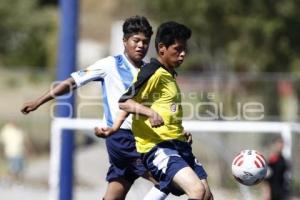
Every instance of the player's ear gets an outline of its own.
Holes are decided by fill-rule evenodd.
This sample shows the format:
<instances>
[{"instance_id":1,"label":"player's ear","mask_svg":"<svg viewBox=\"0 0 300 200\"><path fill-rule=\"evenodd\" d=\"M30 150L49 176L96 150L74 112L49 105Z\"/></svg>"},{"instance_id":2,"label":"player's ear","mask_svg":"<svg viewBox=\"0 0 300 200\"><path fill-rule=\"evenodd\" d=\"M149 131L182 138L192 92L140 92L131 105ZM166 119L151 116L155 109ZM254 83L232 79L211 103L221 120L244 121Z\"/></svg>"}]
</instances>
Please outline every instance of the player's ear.
<instances>
[{"instance_id":1,"label":"player's ear","mask_svg":"<svg viewBox=\"0 0 300 200\"><path fill-rule=\"evenodd\" d=\"M159 55L164 55L165 51L166 51L166 47L163 43L159 43L158 46L158 51Z\"/></svg>"},{"instance_id":2,"label":"player's ear","mask_svg":"<svg viewBox=\"0 0 300 200\"><path fill-rule=\"evenodd\" d=\"M123 38L123 45L126 46L127 44L128 38L124 37Z\"/></svg>"}]
</instances>

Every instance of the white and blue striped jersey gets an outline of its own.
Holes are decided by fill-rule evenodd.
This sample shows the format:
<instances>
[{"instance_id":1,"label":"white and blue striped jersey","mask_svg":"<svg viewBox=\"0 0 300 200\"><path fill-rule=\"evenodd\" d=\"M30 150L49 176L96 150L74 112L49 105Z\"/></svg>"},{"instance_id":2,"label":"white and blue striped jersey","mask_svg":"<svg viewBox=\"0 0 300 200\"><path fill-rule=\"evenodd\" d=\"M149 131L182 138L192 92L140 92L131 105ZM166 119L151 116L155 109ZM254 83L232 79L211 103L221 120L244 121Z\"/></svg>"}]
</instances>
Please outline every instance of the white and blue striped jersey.
<instances>
[{"instance_id":1,"label":"white and blue striped jersey","mask_svg":"<svg viewBox=\"0 0 300 200\"><path fill-rule=\"evenodd\" d=\"M103 98L103 105L104 115L103 120L106 122L107 126L111 127L114 121L117 116L119 111L118 100L125 92L132 83L134 78L138 71L129 61L123 53L122 55L112 56L107 57L96 62L92 65L82 70L72 73L71 75L75 81L77 87L80 87L91 81L100 81L102 86ZM120 128L127 129L131 129L131 125L132 121L130 115L124 122Z\"/></svg>"}]
</instances>

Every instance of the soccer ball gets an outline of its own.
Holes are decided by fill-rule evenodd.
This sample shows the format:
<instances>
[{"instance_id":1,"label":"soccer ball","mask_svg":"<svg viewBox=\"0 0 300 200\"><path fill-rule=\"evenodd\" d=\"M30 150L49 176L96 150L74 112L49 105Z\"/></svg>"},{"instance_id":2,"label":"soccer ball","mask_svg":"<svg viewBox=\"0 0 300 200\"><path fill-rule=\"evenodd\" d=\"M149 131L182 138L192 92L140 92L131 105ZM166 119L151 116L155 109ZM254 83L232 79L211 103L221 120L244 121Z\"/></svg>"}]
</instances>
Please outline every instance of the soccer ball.
<instances>
[{"instance_id":1,"label":"soccer ball","mask_svg":"<svg viewBox=\"0 0 300 200\"><path fill-rule=\"evenodd\" d=\"M234 157L232 164L232 173L235 179L241 184L249 186L257 184L262 181L265 177L267 173L267 164L263 155L257 151L255 150L244 150Z\"/></svg>"}]
</instances>

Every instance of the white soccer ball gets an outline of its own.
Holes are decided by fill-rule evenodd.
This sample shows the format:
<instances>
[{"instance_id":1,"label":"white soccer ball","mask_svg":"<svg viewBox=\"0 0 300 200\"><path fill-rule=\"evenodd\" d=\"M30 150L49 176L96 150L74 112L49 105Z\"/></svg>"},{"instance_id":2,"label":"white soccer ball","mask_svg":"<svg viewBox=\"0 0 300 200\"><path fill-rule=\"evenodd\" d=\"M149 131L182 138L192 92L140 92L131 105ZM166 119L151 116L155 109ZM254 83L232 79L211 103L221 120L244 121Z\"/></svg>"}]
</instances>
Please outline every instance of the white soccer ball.
<instances>
[{"instance_id":1,"label":"white soccer ball","mask_svg":"<svg viewBox=\"0 0 300 200\"><path fill-rule=\"evenodd\" d=\"M244 150L234 157L232 164L232 173L235 179L242 184L249 186L257 184L262 181L265 177L267 173L267 164L265 159L263 155L257 151L255 150Z\"/></svg>"}]
</instances>

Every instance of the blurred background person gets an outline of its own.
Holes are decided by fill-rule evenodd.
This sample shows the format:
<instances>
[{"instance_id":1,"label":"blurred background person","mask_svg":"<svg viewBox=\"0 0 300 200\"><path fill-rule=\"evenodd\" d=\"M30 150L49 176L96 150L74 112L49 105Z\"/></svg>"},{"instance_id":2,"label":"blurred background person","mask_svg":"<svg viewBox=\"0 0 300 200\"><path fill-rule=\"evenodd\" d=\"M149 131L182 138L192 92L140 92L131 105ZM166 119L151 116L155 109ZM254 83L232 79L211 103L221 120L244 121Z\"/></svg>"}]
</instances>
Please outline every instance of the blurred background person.
<instances>
[{"instance_id":1,"label":"blurred background person","mask_svg":"<svg viewBox=\"0 0 300 200\"><path fill-rule=\"evenodd\" d=\"M282 153L284 145L284 140L280 137L276 137L273 142L272 145L272 151L269 157L268 162L268 174L264 186L265 184L265 200L289 200L290 198L291 191L290 186L290 176L291 178L290 169L290 164L284 157Z\"/></svg>"},{"instance_id":2,"label":"blurred background person","mask_svg":"<svg viewBox=\"0 0 300 200\"><path fill-rule=\"evenodd\" d=\"M14 121L10 121L2 127L0 134L0 140L3 146L4 154L5 158L7 162L7 166L8 174L9 174L8 181L15 182L17 182L22 181L23 177L24 166L25 152L25 141L24 132Z\"/></svg>"}]
</instances>

